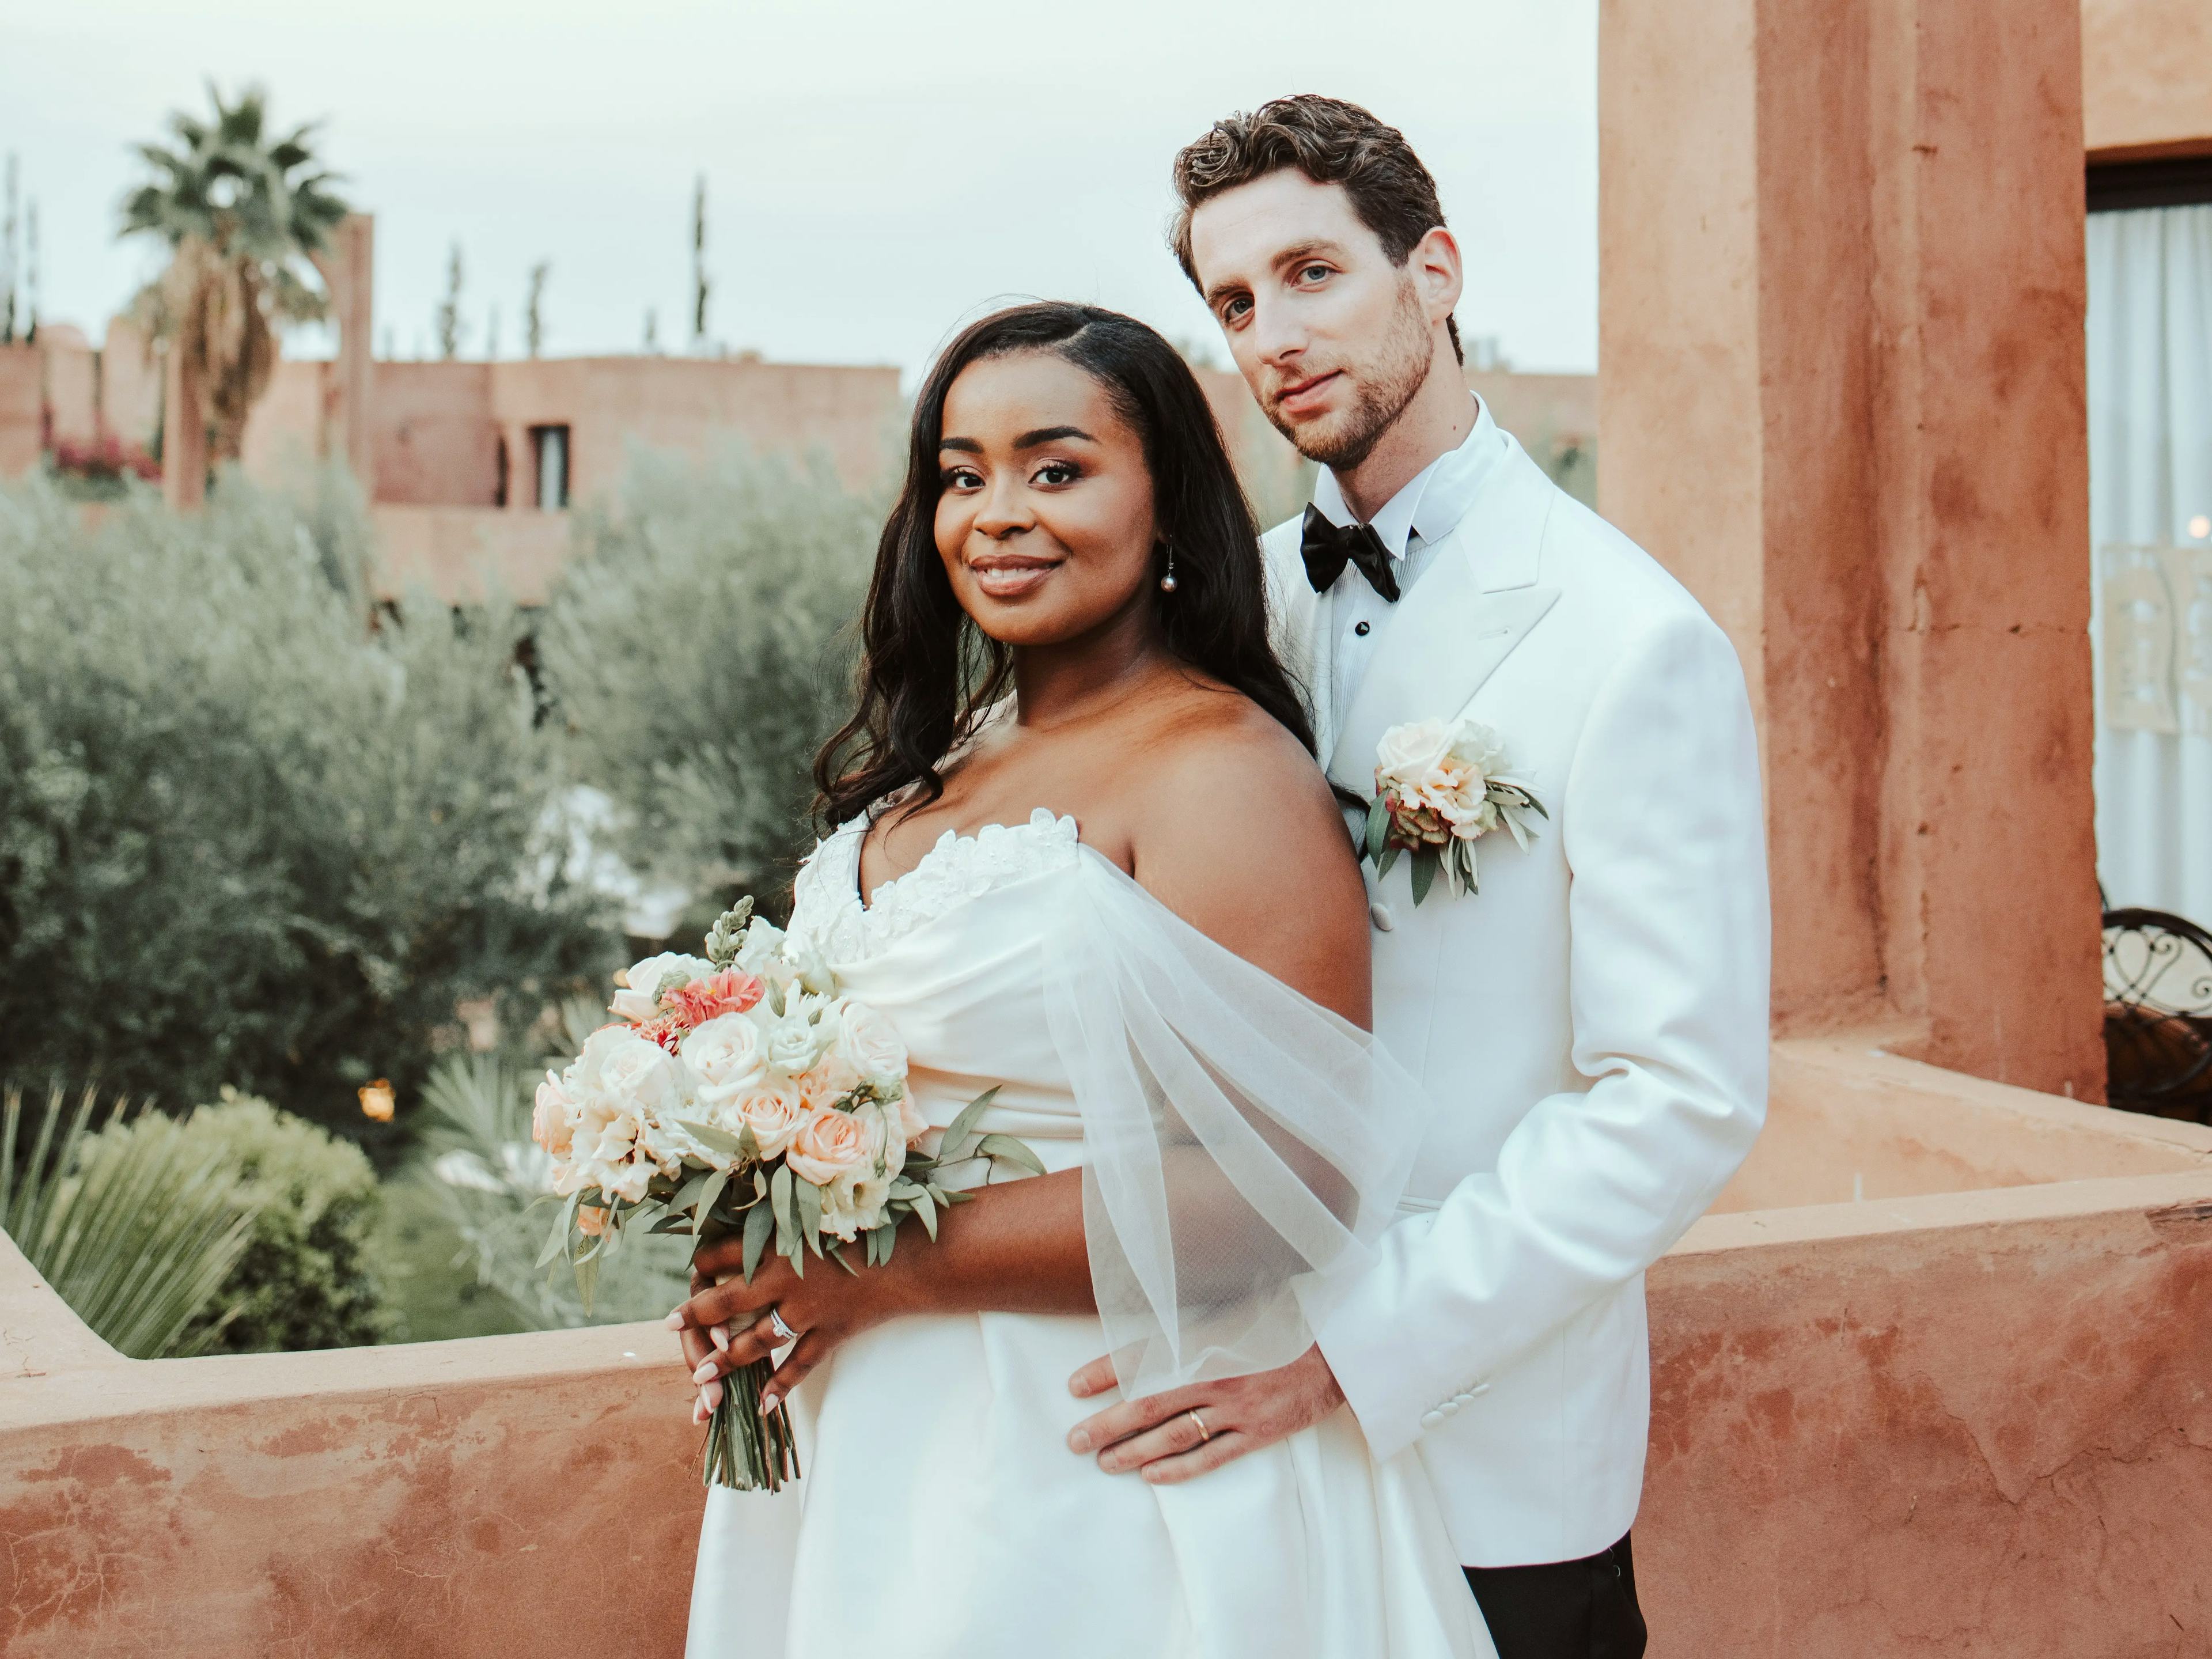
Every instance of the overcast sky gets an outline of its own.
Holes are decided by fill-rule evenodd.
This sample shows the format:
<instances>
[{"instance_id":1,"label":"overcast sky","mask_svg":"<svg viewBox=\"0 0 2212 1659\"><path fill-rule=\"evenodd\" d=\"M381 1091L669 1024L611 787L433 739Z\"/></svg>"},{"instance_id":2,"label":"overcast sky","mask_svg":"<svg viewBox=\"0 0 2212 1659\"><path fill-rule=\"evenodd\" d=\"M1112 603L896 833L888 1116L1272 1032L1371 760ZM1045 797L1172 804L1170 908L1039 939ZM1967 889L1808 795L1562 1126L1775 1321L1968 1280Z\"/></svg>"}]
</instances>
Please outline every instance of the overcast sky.
<instances>
[{"instance_id":1,"label":"overcast sky","mask_svg":"<svg viewBox=\"0 0 2212 1659\"><path fill-rule=\"evenodd\" d=\"M1321 90L1364 103L1405 130L1433 171L1470 264L1462 331L1495 337L1516 368L1590 370L1596 366L1595 0L1121 1L1066 9L991 1L956 8L900 0L638 0L585 6L560 0L381 0L374 5L270 0L0 0L0 150L15 151L41 216L43 315L97 328L159 263L155 249L116 242L117 203L140 172L131 143L159 136L168 110L204 106L204 81L265 83L279 124L324 118L321 147L354 204L377 215L377 346L428 354L451 245L463 248L469 356L481 355L495 305L501 355L519 356L527 269L547 258L550 354L637 349L652 306L664 347L682 344L687 322L693 178L707 176L713 335L778 360L896 363L912 374L956 324L1012 295L1085 299L1136 313L1174 337L1211 337L1211 324L1163 246L1169 157L1218 114L1289 91Z\"/></svg>"}]
</instances>

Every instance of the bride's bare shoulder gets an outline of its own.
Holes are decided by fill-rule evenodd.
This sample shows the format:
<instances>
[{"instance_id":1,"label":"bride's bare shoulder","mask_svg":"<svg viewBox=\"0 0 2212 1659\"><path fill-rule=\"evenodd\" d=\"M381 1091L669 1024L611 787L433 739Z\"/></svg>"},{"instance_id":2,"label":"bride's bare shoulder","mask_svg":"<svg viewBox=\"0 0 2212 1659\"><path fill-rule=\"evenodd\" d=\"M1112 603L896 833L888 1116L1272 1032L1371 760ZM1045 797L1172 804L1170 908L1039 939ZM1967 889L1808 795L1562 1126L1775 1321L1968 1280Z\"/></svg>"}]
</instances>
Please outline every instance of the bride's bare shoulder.
<instances>
[{"instance_id":1,"label":"bride's bare shoulder","mask_svg":"<svg viewBox=\"0 0 2212 1659\"><path fill-rule=\"evenodd\" d=\"M1368 1015L1368 945L1366 896L1348 830L1321 767L1295 736L1254 702L1234 694L1215 693L1194 699L1160 723L1147 747L1130 834L1135 877L1157 896L1211 938L1362 1025Z\"/></svg>"}]
</instances>

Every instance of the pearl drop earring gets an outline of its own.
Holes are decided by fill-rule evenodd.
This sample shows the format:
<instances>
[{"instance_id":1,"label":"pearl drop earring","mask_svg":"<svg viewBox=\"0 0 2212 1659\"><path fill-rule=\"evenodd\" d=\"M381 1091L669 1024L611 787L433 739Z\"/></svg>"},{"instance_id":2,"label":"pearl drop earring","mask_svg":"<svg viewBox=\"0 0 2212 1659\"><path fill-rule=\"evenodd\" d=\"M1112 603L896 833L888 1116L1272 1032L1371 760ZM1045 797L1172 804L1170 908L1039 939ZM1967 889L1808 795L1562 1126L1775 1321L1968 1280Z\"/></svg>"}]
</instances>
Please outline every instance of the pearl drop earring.
<instances>
[{"instance_id":1,"label":"pearl drop earring","mask_svg":"<svg viewBox=\"0 0 2212 1659\"><path fill-rule=\"evenodd\" d=\"M1165 571L1160 578L1158 586L1163 592L1171 594L1176 591L1178 586L1174 569L1174 549L1171 540L1165 544L1167 550L1167 561Z\"/></svg>"}]
</instances>

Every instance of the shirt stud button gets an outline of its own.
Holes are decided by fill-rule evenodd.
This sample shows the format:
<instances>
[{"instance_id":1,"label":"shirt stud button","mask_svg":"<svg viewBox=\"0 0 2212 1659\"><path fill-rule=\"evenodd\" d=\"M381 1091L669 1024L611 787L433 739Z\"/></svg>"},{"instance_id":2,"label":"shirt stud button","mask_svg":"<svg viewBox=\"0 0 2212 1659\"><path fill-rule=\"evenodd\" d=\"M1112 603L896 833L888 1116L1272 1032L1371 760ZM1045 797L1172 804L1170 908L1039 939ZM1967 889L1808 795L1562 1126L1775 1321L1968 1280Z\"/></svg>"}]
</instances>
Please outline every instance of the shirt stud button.
<instances>
[{"instance_id":1,"label":"shirt stud button","mask_svg":"<svg viewBox=\"0 0 2212 1659\"><path fill-rule=\"evenodd\" d=\"M1355 635L1361 637L1365 637L1370 633L1371 626L1370 622L1363 619L1356 623L1354 630Z\"/></svg>"},{"instance_id":2,"label":"shirt stud button","mask_svg":"<svg viewBox=\"0 0 2212 1659\"><path fill-rule=\"evenodd\" d=\"M1370 903L1370 919L1374 926L1378 931L1386 932L1391 931L1395 925L1395 919L1389 907L1378 901Z\"/></svg>"}]
</instances>

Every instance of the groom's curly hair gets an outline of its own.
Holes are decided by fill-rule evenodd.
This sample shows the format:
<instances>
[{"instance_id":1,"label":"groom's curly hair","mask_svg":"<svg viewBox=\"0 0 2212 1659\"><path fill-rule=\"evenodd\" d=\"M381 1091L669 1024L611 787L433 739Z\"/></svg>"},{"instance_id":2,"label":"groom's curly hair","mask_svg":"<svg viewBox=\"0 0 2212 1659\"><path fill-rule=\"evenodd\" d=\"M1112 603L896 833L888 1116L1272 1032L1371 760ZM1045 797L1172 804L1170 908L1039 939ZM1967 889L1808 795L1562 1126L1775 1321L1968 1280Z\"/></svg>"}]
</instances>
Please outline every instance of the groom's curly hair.
<instances>
[{"instance_id":1,"label":"groom's curly hair","mask_svg":"<svg viewBox=\"0 0 2212 1659\"><path fill-rule=\"evenodd\" d=\"M1225 117L1176 155L1172 175L1181 204L1170 226L1170 243L1184 273L1203 292L1191 249L1191 219L1195 209L1206 199L1279 171L1294 168L1315 182L1343 187L1359 220L1376 234L1391 264L1402 265L1427 231L1446 223L1433 178L1402 134L1358 105L1310 93L1273 100L1252 111ZM1455 356L1465 362L1455 319L1447 323Z\"/></svg>"}]
</instances>

